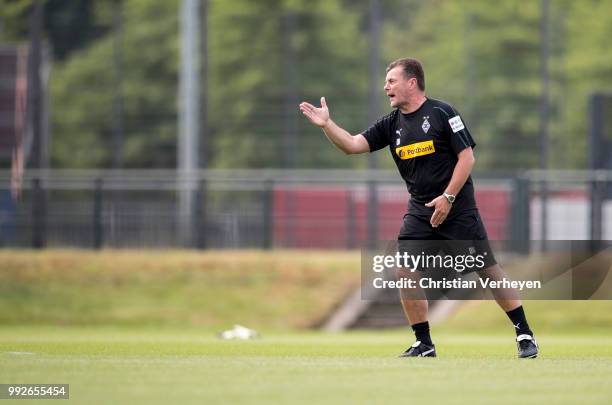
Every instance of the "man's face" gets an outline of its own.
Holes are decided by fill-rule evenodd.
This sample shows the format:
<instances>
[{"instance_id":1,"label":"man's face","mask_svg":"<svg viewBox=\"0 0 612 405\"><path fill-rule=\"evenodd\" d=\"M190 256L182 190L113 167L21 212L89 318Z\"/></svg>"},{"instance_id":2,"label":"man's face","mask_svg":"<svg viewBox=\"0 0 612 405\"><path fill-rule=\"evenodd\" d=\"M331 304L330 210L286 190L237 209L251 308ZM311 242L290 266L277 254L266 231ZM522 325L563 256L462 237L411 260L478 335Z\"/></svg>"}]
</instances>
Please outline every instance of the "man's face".
<instances>
[{"instance_id":1,"label":"man's face","mask_svg":"<svg viewBox=\"0 0 612 405\"><path fill-rule=\"evenodd\" d=\"M388 72L386 76L384 90L388 97L392 108L398 108L407 103L410 97L414 92L417 87L416 78L407 78L405 75L401 66L396 66Z\"/></svg>"}]
</instances>

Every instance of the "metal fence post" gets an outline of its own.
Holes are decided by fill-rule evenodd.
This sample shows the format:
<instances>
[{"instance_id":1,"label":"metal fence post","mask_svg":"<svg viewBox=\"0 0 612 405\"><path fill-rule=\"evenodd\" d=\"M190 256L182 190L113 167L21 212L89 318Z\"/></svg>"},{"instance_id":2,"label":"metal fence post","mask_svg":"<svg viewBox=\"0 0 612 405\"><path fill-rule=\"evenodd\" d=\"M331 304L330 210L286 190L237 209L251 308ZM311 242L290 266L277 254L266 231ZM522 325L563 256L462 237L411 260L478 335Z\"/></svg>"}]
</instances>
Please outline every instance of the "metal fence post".
<instances>
[{"instance_id":1,"label":"metal fence post","mask_svg":"<svg viewBox=\"0 0 612 405\"><path fill-rule=\"evenodd\" d=\"M529 188L529 179L518 175L513 182L513 189L511 206L510 227L510 236L513 244L513 248L518 252L525 253L529 252L530 226Z\"/></svg>"},{"instance_id":2,"label":"metal fence post","mask_svg":"<svg viewBox=\"0 0 612 405\"><path fill-rule=\"evenodd\" d=\"M274 187L274 182L271 178L264 181L264 187L263 191L264 195L263 202L263 248L267 250L272 248L273 242L273 215L274 205L273 201Z\"/></svg>"},{"instance_id":3,"label":"metal fence post","mask_svg":"<svg viewBox=\"0 0 612 405\"><path fill-rule=\"evenodd\" d=\"M195 220L196 228L194 234L196 237L196 248L201 249L205 249L206 247L207 230L206 211L206 193L207 187L206 180L199 181L199 186L196 193L195 214Z\"/></svg>"},{"instance_id":4,"label":"metal fence post","mask_svg":"<svg viewBox=\"0 0 612 405\"><path fill-rule=\"evenodd\" d=\"M378 238L378 189L376 180L373 179L368 181L368 196L367 213L368 211L367 222L368 226L367 245L370 249L376 249L378 244L377 242Z\"/></svg>"},{"instance_id":5,"label":"metal fence post","mask_svg":"<svg viewBox=\"0 0 612 405\"><path fill-rule=\"evenodd\" d=\"M99 249L102 247L104 238L103 231L103 217L102 212L103 194L102 196L103 188L103 181L101 178L97 178L94 183L93 218L93 245L94 249Z\"/></svg>"},{"instance_id":6,"label":"metal fence post","mask_svg":"<svg viewBox=\"0 0 612 405\"><path fill-rule=\"evenodd\" d=\"M46 205L46 193L42 186L42 181L38 178L32 179L32 217L33 221L32 240L32 247L36 249L41 249L46 247L47 232L46 225L46 218L47 214Z\"/></svg>"},{"instance_id":7,"label":"metal fence post","mask_svg":"<svg viewBox=\"0 0 612 405\"><path fill-rule=\"evenodd\" d=\"M347 197L346 201L347 207L347 245L348 249L354 249L356 246L356 211L355 207L354 194L352 188L347 189Z\"/></svg>"},{"instance_id":8,"label":"metal fence post","mask_svg":"<svg viewBox=\"0 0 612 405\"><path fill-rule=\"evenodd\" d=\"M605 186L604 182L599 179L596 172L595 176L591 182L590 187L590 236L590 240L597 241L602 239L602 235L603 211L602 213Z\"/></svg>"}]
</instances>

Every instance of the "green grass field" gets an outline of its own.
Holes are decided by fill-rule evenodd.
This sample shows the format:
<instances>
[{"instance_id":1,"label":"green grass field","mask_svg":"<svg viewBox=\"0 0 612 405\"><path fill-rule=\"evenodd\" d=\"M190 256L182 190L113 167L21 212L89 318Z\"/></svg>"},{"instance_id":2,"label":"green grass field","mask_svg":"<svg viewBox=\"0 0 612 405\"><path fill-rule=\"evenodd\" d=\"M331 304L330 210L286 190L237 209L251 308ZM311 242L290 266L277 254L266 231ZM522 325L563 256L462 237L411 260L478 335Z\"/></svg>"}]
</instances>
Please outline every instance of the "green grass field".
<instances>
[{"instance_id":1,"label":"green grass field","mask_svg":"<svg viewBox=\"0 0 612 405\"><path fill-rule=\"evenodd\" d=\"M612 393L612 301L525 301L528 317L541 346L541 356L534 360L517 360L512 326L493 302L469 302L432 331L439 357L435 359L400 359L395 357L414 341L409 329L325 334L311 328L359 282L359 254L354 252L158 252L0 251L0 383L69 383L72 403L180 404L239 403L387 403L393 402L469 404L512 403L610 403ZM240 322L262 332L262 338L251 341L221 341L216 333Z\"/></svg>"},{"instance_id":2,"label":"green grass field","mask_svg":"<svg viewBox=\"0 0 612 405\"><path fill-rule=\"evenodd\" d=\"M608 335L577 336L539 335L542 351L541 359L517 360L512 336L439 333L436 337L439 353L436 359L399 359L395 357L410 342L405 332L366 332L338 334L309 333L265 334L257 341L221 341L209 333L196 330L86 328L13 327L0 329L0 381L6 383L69 383L72 403L199 403L242 403L257 404L280 403L382 403L400 402L421 403L509 403L608 403L612 397L612 338Z\"/></svg>"}]
</instances>

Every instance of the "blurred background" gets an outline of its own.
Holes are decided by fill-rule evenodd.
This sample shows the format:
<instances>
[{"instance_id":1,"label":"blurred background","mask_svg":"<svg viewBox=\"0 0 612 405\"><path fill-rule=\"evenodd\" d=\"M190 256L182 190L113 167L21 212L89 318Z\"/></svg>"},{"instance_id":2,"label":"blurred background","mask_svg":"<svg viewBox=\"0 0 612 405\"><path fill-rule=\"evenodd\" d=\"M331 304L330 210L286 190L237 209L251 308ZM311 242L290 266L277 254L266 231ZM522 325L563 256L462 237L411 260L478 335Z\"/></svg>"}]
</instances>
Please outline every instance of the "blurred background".
<instances>
[{"instance_id":1,"label":"blurred background","mask_svg":"<svg viewBox=\"0 0 612 405\"><path fill-rule=\"evenodd\" d=\"M555 240L612 241L612 1L596 0L428 0L0 0L0 381L70 383L77 403L100 402L100 398L145 398L148 404L181 397L180 402L294 402L364 402L366 392L378 402L392 391L416 399L440 394L440 376L450 401L508 398L526 403L558 398L560 402L610 402L604 379L612 356L612 307L609 270L586 274L588 294L574 295L577 278L567 277L571 300L524 300L529 321L548 360L526 368L508 362L516 356L512 326L492 301L432 301L429 316L442 355L451 361L432 369L431 387L415 386L426 379L406 379L406 368L390 360L413 341L395 291L387 289L369 301L362 300L360 249L396 238L410 197L388 151L349 157L337 150L298 110L301 100L316 104L325 95L334 120L355 135L390 110L383 89L386 64L401 57L415 57L424 64L427 95L454 104L476 141L475 195L491 240L513 240L497 257L507 270L540 269L537 255ZM236 323L259 331L263 339L255 344L219 341L216 336ZM315 332L358 328L376 331L332 335Z\"/></svg>"},{"instance_id":2,"label":"blurred background","mask_svg":"<svg viewBox=\"0 0 612 405\"><path fill-rule=\"evenodd\" d=\"M612 103L609 83L612 79L612 52L607 44L612 31L612 4L604 1L543 0L530 2L504 1L492 8L489 1L305 0L230 1L202 0L1 0L0 11L0 246L50 247L313 248L354 249L379 239L394 239L409 196L386 152L346 158L300 115L297 106L302 99L318 104L320 96L326 95L334 120L354 134L362 131L390 109L382 89L386 64L405 55L420 59L425 67L427 95L450 102L461 112L476 141L477 199L492 239L612 239L611 171L612 167Z\"/></svg>"}]
</instances>

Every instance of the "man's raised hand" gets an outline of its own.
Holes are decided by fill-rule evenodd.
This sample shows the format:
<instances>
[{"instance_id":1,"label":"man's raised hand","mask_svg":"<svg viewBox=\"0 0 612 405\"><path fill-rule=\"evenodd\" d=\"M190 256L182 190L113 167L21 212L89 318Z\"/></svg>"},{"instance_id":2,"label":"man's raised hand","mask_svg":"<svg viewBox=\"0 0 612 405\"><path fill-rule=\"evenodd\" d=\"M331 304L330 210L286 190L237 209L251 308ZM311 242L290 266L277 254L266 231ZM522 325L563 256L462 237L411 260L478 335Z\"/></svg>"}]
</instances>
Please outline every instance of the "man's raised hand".
<instances>
[{"instance_id":1,"label":"man's raised hand","mask_svg":"<svg viewBox=\"0 0 612 405\"><path fill-rule=\"evenodd\" d=\"M308 119L312 123L322 128L329 122L329 111L325 99L325 97L321 97L321 106L322 107L318 108L307 102L302 102L299 107L301 111Z\"/></svg>"}]
</instances>

